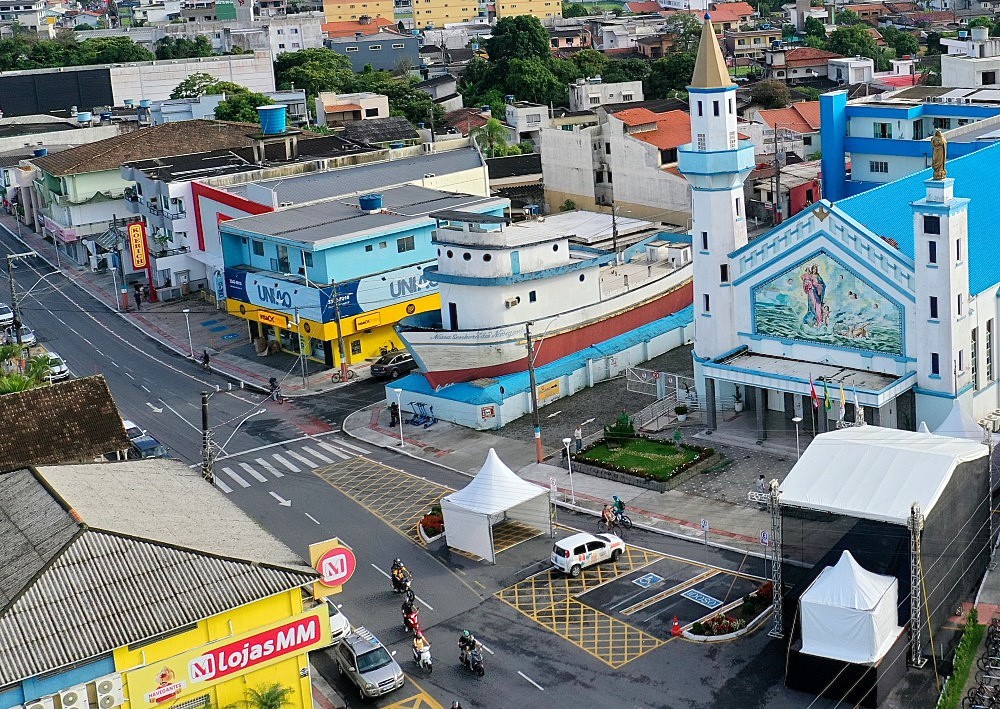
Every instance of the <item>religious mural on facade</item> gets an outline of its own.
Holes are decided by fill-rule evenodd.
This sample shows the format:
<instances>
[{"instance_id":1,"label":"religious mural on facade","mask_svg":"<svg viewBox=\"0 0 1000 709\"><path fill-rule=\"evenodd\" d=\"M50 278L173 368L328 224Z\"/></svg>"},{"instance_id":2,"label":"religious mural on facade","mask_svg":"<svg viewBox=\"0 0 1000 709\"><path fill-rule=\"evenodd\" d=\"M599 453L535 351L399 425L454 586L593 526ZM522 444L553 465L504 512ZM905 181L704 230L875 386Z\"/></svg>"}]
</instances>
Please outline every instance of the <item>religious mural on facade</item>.
<instances>
[{"instance_id":1,"label":"religious mural on facade","mask_svg":"<svg viewBox=\"0 0 1000 709\"><path fill-rule=\"evenodd\" d=\"M753 289L753 311L756 333L774 337L801 340L847 348L895 354L903 354L902 309L824 251L819 252Z\"/></svg>"}]
</instances>

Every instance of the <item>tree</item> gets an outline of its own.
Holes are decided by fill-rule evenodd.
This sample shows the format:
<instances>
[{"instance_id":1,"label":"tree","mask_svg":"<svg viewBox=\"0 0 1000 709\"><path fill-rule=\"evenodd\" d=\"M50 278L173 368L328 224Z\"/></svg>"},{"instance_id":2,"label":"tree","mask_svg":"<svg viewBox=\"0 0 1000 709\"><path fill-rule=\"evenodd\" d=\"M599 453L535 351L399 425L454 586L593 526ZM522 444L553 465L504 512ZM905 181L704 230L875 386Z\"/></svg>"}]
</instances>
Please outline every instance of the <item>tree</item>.
<instances>
[{"instance_id":1,"label":"tree","mask_svg":"<svg viewBox=\"0 0 1000 709\"><path fill-rule=\"evenodd\" d=\"M215 83L207 87L205 91L205 95L219 95L224 94L228 97L241 93L250 93L250 89L243 85L232 82L217 80Z\"/></svg>"},{"instance_id":2,"label":"tree","mask_svg":"<svg viewBox=\"0 0 1000 709\"><path fill-rule=\"evenodd\" d=\"M546 62L537 58L524 59L516 58L509 61L506 84L509 93L520 99L546 105L551 103L557 105L565 105L568 101L568 89L567 84L561 81L550 71Z\"/></svg>"},{"instance_id":3,"label":"tree","mask_svg":"<svg viewBox=\"0 0 1000 709\"><path fill-rule=\"evenodd\" d=\"M788 88L783 82L775 80L766 80L755 83L751 87L751 99L753 103L767 109L776 108L782 108L788 106L791 101L791 96Z\"/></svg>"},{"instance_id":4,"label":"tree","mask_svg":"<svg viewBox=\"0 0 1000 709\"><path fill-rule=\"evenodd\" d=\"M246 699L242 703L250 709L282 709L293 704L292 699L295 691L291 688L277 683L247 689Z\"/></svg>"},{"instance_id":5,"label":"tree","mask_svg":"<svg viewBox=\"0 0 1000 709\"><path fill-rule=\"evenodd\" d=\"M215 109L215 118L221 120L249 123L256 123L260 120L256 108L265 105L273 105L274 101L262 94L247 92L237 94L221 102Z\"/></svg>"},{"instance_id":6,"label":"tree","mask_svg":"<svg viewBox=\"0 0 1000 709\"><path fill-rule=\"evenodd\" d=\"M573 83L579 78L586 76L595 76L592 74L586 75L581 72L577 64L573 61L569 59L561 59L552 57L548 62L549 71L555 76L558 81L565 84Z\"/></svg>"},{"instance_id":7,"label":"tree","mask_svg":"<svg viewBox=\"0 0 1000 709\"><path fill-rule=\"evenodd\" d=\"M607 56L602 52L592 49L583 49L573 54L571 60L577 67L579 72L579 76L585 77L604 76L609 63Z\"/></svg>"},{"instance_id":8,"label":"tree","mask_svg":"<svg viewBox=\"0 0 1000 709\"><path fill-rule=\"evenodd\" d=\"M311 48L290 52L286 52L279 55L274 62L276 80L279 86L286 82L283 78L285 72L294 67L303 65L307 63L314 62L331 69L342 69L351 70L351 63L346 57L326 48Z\"/></svg>"},{"instance_id":9,"label":"tree","mask_svg":"<svg viewBox=\"0 0 1000 709\"><path fill-rule=\"evenodd\" d=\"M91 31L95 28L93 26L87 23L81 23L76 25L73 29L77 32L86 31Z\"/></svg>"},{"instance_id":10,"label":"tree","mask_svg":"<svg viewBox=\"0 0 1000 709\"><path fill-rule=\"evenodd\" d=\"M157 42L155 46L156 58L162 60L203 57L212 56L214 52L209 39L202 34L193 40L183 37L177 38L165 37Z\"/></svg>"},{"instance_id":11,"label":"tree","mask_svg":"<svg viewBox=\"0 0 1000 709\"><path fill-rule=\"evenodd\" d=\"M652 64L646 94L646 98L665 98L675 91L684 91L692 79L696 57L695 52L672 52L666 57L655 60Z\"/></svg>"},{"instance_id":12,"label":"tree","mask_svg":"<svg viewBox=\"0 0 1000 709\"><path fill-rule=\"evenodd\" d=\"M354 74L350 69L337 68L329 63L317 61L310 61L299 65L293 66L282 72L278 85L283 89L287 89L293 86L297 89L304 90L308 96L312 97L327 91L341 92L353 80Z\"/></svg>"},{"instance_id":13,"label":"tree","mask_svg":"<svg viewBox=\"0 0 1000 709\"><path fill-rule=\"evenodd\" d=\"M591 14L589 10L581 3L571 3L573 4L564 5L562 15L565 18L585 17Z\"/></svg>"},{"instance_id":14,"label":"tree","mask_svg":"<svg viewBox=\"0 0 1000 709\"><path fill-rule=\"evenodd\" d=\"M910 33L901 31L895 27L891 26L887 26L880 31L885 42L894 49L897 57L901 57L907 55L915 56L919 51L919 43L915 37Z\"/></svg>"},{"instance_id":15,"label":"tree","mask_svg":"<svg viewBox=\"0 0 1000 709\"><path fill-rule=\"evenodd\" d=\"M941 43L942 35L936 32L928 32L926 39L926 46L925 55L938 55L942 53Z\"/></svg>"},{"instance_id":16,"label":"tree","mask_svg":"<svg viewBox=\"0 0 1000 709\"><path fill-rule=\"evenodd\" d=\"M170 99L196 98L209 93L211 88L220 82L214 76L204 73L193 73L186 78L174 88L170 95Z\"/></svg>"},{"instance_id":17,"label":"tree","mask_svg":"<svg viewBox=\"0 0 1000 709\"><path fill-rule=\"evenodd\" d=\"M864 56L874 59L876 66L876 70L883 70L888 64L885 54L877 45L875 39L864 25L853 25L840 28L831 33L827 42L827 50L846 56Z\"/></svg>"},{"instance_id":18,"label":"tree","mask_svg":"<svg viewBox=\"0 0 1000 709\"><path fill-rule=\"evenodd\" d=\"M602 74L603 79L608 83L630 81L646 81L650 75L650 63L643 59L621 59L609 61Z\"/></svg>"},{"instance_id":19,"label":"tree","mask_svg":"<svg viewBox=\"0 0 1000 709\"><path fill-rule=\"evenodd\" d=\"M127 37L102 37L87 40L80 44L81 57L88 59L80 64L102 64L149 61L156 59L153 54L137 44Z\"/></svg>"},{"instance_id":20,"label":"tree","mask_svg":"<svg viewBox=\"0 0 1000 709\"><path fill-rule=\"evenodd\" d=\"M665 21L663 32L675 37L671 50L685 52L697 48L702 30L702 23L694 15L679 13L671 16Z\"/></svg>"},{"instance_id":21,"label":"tree","mask_svg":"<svg viewBox=\"0 0 1000 709\"><path fill-rule=\"evenodd\" d=\"M498 149L506 148L507 131L506 127L496 118L491 118L482 126L478 127L471 131L470 136L482 152L487 152L491 158L496 157Z\"/></svg>"},{"instance_id":22,"label":"tree","mask_svg":"<svg viewBox=\"0 0 1000 709\"><path fill-rule=\"evenodd\" d=\"M501 63L517 59L526 60L534 58L547 60L550 56L550 36L537 18L529 15L519 15L511 17L503 17L497 21L490 38L486 42L486 50L491 62Z\"/></svg>"},{"instance_id":23,"label":"tree","mask_svg":"<svg viewBox=\"0 0 1000 709\"><path fill-rule=\"evenodd\" d=\"M844 26L848 26L864 24L864 20L856 13L850 10L843 10L835 14L835 21L837 25Z\"/></svg>"},{"instance_id":24,"label":"tree","mask_svg":"<svg viewBox=\"0 0 1000 709\"><path fill-rule=\"evenodd\" d=\"M819 37L825 40L826 36L826 30L825 23L821 20L812 16L810 16L805 19L804 29L807 36Z\"/></svg>"}]
</instances>

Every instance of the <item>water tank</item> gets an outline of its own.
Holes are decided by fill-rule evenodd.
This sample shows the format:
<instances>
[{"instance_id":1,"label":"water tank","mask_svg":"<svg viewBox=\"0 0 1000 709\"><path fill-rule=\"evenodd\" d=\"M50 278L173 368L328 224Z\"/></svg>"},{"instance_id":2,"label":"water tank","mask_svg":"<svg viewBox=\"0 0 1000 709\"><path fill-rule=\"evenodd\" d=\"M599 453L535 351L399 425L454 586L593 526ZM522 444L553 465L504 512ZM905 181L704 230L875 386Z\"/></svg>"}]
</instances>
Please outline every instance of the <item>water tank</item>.
<instances>
[{"instance_id":1,"label":"water tank","mask_svg":"<svg viewBox=\"0 0 1000 709\"><path fill-rule=\"evenodd\" d=\"M374 194L364 195L359 197L359 205L362 211L369 213L380 211L382 208L383 199L382 194Z\"/></svg>"},{"instance_id":2,"label":"water tank","mask_svg":"<svg viewBox=\"0 0 1000 709\"><path fill-rule=\"evenodd\" d=\"M76 116L77 121L82 124L89 124L92 119L92 113L88 111L79 111Z\"/></svg>"},{"instance_id":3,"label":"water tank","mask_svg":"<svg viewBox=\"0 0 1000 709\"><path fill-rule=\"evenodd\" d=\"M491 114L491 106L487 105L483 105L480 109L482 113L487 114Z\"/></svg>"},{"instance_id":4,"label":"water tank","mask_svg":"<svg viewBox=\"0 0 1000 709\"><path fill-rule=\"evenodd\" d=\"M286 118L287 106L283 105L269 105L267 106L260 106L256 109L260 118L261 127L263 135L277 135L286 132Z\"/></svg>"},{"instance_id":5,"label":"water tank","mask_svg":"<svg viewBox=\"0 0 1000 709\"><path fill-rule=\"evenodd\" d=\"M43 157L47 155L47 148L41 147L42 148L37 148L33 150L34 157Z\"/></svg>"},{"instance_id":6,"label":"water tank","mask_svg":"<svg viewBox=\"0 0 1000 709\"><path fill-rule=\"evenodd\" d=\"M133 99L124 99L124 106L127 108L134 108L135 106L135 100Z\"/></svg>"},{"instance_id":7,"label":"water tank","mask_svg":"<svg viewBox=\"0 0 1000 709\"><path fill-rule=\"evenodd\" d=\"M971 39L975 41L986 41L989 36L989 30L985 27L980 27L978 26L971 29Z\"/></svg>"},{"instance_id":8,"label":"water tank","mask_svg":"<svg viewBox=\"0 0 1000 709\"><path fill-rule=\"evenodd\" d=\"M964 30L958 31L958 35L959 39L966 39L968 36L968 32Z\"/></svg>"},{"instance_id":9,"label":"water tank","mask_svg":"<svg viewBox=\"0 0 1000 709\"><path fill-rule=\"evenodd\" d=\"M148 99L141 99L139 102L139 107L142 108L150 108L152 104L152 100Z\"/></svg>"}]
</instances>

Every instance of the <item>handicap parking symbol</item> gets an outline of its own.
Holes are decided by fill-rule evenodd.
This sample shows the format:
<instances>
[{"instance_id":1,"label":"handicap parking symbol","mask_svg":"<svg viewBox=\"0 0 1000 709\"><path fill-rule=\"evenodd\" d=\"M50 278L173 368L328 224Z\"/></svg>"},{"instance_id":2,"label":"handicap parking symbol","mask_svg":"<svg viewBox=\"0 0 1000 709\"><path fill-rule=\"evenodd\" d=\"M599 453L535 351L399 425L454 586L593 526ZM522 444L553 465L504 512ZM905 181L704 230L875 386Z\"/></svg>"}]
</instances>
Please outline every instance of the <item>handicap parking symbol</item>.
<instances>
[{"instance_id":1,"label":"handicap parking symbol","mask_svg":"<svg viewBox=\"0 0 1000 709\"><path fill-rule=\"evenodd\" d=\"M635 584L645 589L646 589L664 580L663 578L654 573L647 573L631 581Z\"/></svg>"}]
</instances>

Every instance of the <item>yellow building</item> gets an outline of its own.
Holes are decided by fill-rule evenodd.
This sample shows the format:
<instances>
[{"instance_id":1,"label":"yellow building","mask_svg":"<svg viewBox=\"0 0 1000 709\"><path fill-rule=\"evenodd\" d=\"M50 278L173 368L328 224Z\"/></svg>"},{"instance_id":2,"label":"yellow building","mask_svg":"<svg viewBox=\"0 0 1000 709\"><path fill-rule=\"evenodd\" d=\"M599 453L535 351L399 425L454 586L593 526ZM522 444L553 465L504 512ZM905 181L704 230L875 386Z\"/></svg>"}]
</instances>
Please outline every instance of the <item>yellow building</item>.
<instances>
[{"instance_id":1,"label":"yellow building","mask_svg":"<svg viewBox=\"0 0 1000 709\"><path fill-rule=\"evenodd\" d=\"M313 709L308 652L330 644L329 614L325 607L304 599L303 591L319 576L305 561L255 523L196 471L176 461L145 460L123 463L44 467L5 474L0 489L0 517L24 519L15 545L0 539L0 548L23 550L16 560L2 558L6 573L23 577L13 603L0 614L0 704L4 706L29 703L43 707L126 707L130 709L221 707L245 700L248 690L277 684L290 690L291 708Z\"/></svg>"},{"instance_id":2,"label":"yellow building","mask_svg":"<svg viewBox=\"0 0 1000 709\"><path fill-rule=\"evenodd\" d=\"M561 18L562 3L556 0L495 0L496 18L511 17L522 15L530 15L542 20L549 18Z\"/></svg>"},{"instance_id":3,"label":"yellow building","mask_svg":"<svg viewBox=\"0 0 1000 709\"><path fill-rule=\"evenodd\" d=\"M479 2L467 0L412 0L412 7L414 24L418 28L432 27L439 29L444 28L446 24L451 23L470 22L479 18Z\"/></svg>"},{"instance_id":4,"label":"yellow building","mask_svg":"<svg viewBox=\"0 0 1000 709\"><path fill-rule=\"evenodd\" d=\"M356 22L363 18L376 18L380 17L388 19L394 18L394 0L323 0L323 8L326 22ZM356 31L368 34L365 27L359 27Z\"/></svg>"}]
</instances>

